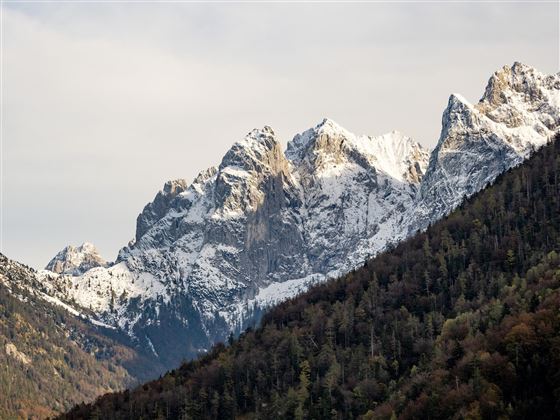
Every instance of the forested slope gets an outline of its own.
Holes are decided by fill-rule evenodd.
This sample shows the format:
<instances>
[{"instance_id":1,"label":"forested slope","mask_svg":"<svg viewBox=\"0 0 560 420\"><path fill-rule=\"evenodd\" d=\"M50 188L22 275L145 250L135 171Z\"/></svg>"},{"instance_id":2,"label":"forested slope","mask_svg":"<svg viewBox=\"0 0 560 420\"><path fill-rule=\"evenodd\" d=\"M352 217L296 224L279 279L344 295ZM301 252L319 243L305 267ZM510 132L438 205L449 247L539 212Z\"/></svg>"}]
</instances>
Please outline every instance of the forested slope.
<instances>
[{"instance_id":1,"label":"forested slope","mask_svg":"<svg viewBox=\"0 0 560 420\"><path fill-rule=\"evenodd\" d=\"M33 418L45 418L67 410L79 402L90 401L104 393L121 389L138 383L137 379L154 377L159 367L141 355L132 346L111 337L111 331L103 331L60 307L41 299L41 288L32 269L9 259L0 253L0 419Z\"/></svg>"},{"instance_id":2,"label":"forested slope","mask_svg":"<svg viewBox=\"0 0 560 420\"><path fill-rule=\"evenodd\" d=\"M536 153L529 161L499 177L495 184L467 201L451 215L393 249L367 262L363 267L278 306L265 315L259 328L248 331L227 346L216 346L211 353L133 391L105 395L94 404L78 406L62 419L192 418L450 418L559 418L560 410L560 142L556 141Z\"/></svg>"}]
</instances>

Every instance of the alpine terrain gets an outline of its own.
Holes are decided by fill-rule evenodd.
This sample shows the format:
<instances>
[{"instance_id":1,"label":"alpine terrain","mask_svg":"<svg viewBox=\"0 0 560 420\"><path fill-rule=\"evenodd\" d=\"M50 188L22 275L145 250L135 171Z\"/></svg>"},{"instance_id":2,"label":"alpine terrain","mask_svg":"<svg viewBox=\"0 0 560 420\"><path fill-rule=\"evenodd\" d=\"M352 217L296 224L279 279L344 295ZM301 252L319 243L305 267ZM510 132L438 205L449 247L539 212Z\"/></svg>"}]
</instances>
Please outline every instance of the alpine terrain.
<instances>
[{"instance_id":1,"label":"alpine terrain","mask_svg":"<svg viewBox=\"0 0 560 420\"><path fill-rule=\"evenodd\" d=\"M34 419L48 417L67 410L75 404L91 400L103 393L118 390L135 385L140 380L154 378L163 368L150 352L142 354L125 334L107 327L98 322L88 320L91 314L80 313L52 297L46 286L40 282L37 271L0 255L0 419Z\"/></svg>"},{"instance_id":2,"label":"alpine terrain","mask_svg":"<svg viewBox=\"0 0 560 420\"><path fill-rule=\"evenodd\" d=\"M560 136L535 153L526 162L498 177L492 185L468 199L451 214L338 279L314 286L310 290L271 309L261 320L260 326L246 331L227 345L217 344L210 353L134 390L105 395L92 404L80 405L59 418L71 420L102 419L398 419L560 419Z\"/></svg>"},{"instance_id":3,"label":"alpine terrain","mask_svg":"<svg viewBox=\"0 0 560 420\"><path fill-rule=\"evenodd\" d=\"M168 181L138 217L135 238L121 250L115 262L105 263L90 244L64 250L39 274L50 296L99 322L125 333L139 346L150 351L164 366L171 367L257 322L265 308L306 290L309 286L351 271L371 257L435 222L509 168L517 165L550 140L560 127L560 75L546 75L519 62L493 73L481 100L474 106L458 95L452 95L443 114L441 137L431 154L410 138L396 131L377 137L355 135L328 119L294 137L284 151L272 128L255 129L232 146L218 166L202 171L191 184L184 180Z\"/></svg>"}]
</instances>

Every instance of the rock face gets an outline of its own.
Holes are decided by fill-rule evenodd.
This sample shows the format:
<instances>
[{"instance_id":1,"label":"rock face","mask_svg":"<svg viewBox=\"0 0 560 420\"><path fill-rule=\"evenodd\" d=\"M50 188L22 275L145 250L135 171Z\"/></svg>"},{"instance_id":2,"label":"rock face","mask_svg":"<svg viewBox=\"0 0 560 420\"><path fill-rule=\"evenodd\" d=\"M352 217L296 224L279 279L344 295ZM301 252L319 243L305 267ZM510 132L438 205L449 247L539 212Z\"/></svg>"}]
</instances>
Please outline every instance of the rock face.
<instances>
[{"instance_id":1,"label":"rock face","mask_svg":"<svg viewBox=\"0 0 560 420\"><path fill-rule=\"evenodd\" d=\"M292 165L294 177L300 188L302 203L299 212L302 221L305 249L304 271L307 275L317 273L331 277L352 268L388 244L395 232L404 208L412 205L428 160L428 154L420 145L398 132L393 132L377 138L353 135L332 121L326 120L316 127L297 136L288 145L286 154Z\"/></svg>"},{"instance_id":2,"label":"rock face","mask_svg":"<svg viewBox=\"0 0 560 420\"><path fill-rule=\"evenodd\" d=\"M57 297L64 301L74 300L81 306L99 315L99 320L124 330L172 366L182 358L207 348L213 341L224 339L232 331L237 332L257 319L262 309L317 282L351 269L392 241L406 207L412 206L428 161L428 153L408 137L395 131L380 137L355 136L326 118L315 127L295 137L284 153L271 127L254 130L231 147L218 167L203 171L188 187L185 181L169 181L138 217L136 236L119 254L117 261L109 267L95 267L80 275L60 275L46 270L42 275ZM182 351L173 352L168 349L181 347Z\"/></svg>"},{"instance_id":3,"label":"rock face","mask_svg":"<svg viewBox=\"0 0 560 420\"><path fill-rule=\"evenodd\" d=\"M185 180L169 181L137 218L136 238L119 252L118 260L109 267L98 266L77 276L70 271L43 272L43 277L59 300L72 301L92 311L103 322L123 330L170 366L258 320L261 311L272 303L290 297L314 283L350 270L371 256L448 213L466 197L479 190L505 170L520 162L557 133L560 120L560 76L544 76L530 67L517 63L493 74L481 102L473 106L457 95L452 95L443 116L441 137L431 156L418 143L395 131L379 137L355 136L329 119L294 137L284 153L271 127L254 130L231 147L218 167L203 171L189 186Z\"/></svg>"},{"instance_id":4,"label":"rock face","mask_svg":"<svg viewBox=\"0 0 560 420\"><path fill-rule=\"evenodd\" d=\"M46 269L58 274L81 275L92 268L97 267L106 267L108 264L99 254L97 250L93 244L86 242L77 247L70 245L66 247L61 251L47 264Z\"/></svg>"},{"instance_id":5,"label":"rock face","mask_svg":"<svg viewBox=\"0 0 560 420\"><path fill-rule=\"evenodd\" d=\"M544 145L559 128L560 120L560 75L544 75L529 66L516 62L512 67L506 66L493 74L488 83L484 95L477 105L472 105L459 95L451 95L448 105L443 115L441 137L431 156L429 166L422 184L419 205L413 217L416 221L411 227L411 231L425 227L428 223L441 217L459 204L465 196L470 196L495 179L497 175L520 163L536 149Z\"/></svg>"}]
</instances>

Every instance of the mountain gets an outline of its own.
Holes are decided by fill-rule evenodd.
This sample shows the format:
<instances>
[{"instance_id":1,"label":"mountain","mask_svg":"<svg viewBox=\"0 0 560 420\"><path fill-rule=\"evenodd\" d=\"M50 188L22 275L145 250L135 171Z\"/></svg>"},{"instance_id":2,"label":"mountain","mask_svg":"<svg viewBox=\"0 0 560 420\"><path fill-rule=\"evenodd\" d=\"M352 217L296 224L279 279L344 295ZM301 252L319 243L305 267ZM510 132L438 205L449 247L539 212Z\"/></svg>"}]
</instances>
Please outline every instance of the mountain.
<instances>
[{"instance_id":1,"label":"mountain","mask_svg":"<svg viewBox=\"0 0 560 420\"><path fill-rule=\"evenodd\" d=\"M329 120L324 120L320 125L297 136L284 154L272 129L268 127L251 132L228 151L219 166L202 172L188 188L184 181L169 181L138 217L136 239L120 251L117 262L109 268L96 267L79 276L60 275L46 271L42 276L61 301L71 301L98 314L101 321L126 331L170 366L178 364L186 354L193 355L208 348L212 342L223 339L233 330L239 332L256 317L261 309L282 298L291 296L308 285L348 270L387 243L393 232L388 223L396 225L403 208L412 204L429 155L408 137L396 132L376 138L354 136Z\"/></svg>"},{"instance_id":2,"label":"mountain","mask_svg":"<svg viewBox=\"0 0 560 420\"><path fill-rule=\"evenodd\" d=\"M448 216L341 278L312 287L309 291L278 305L265 315L259 328L248 330L227 346L219 344L208 354L134 390L106 395L90 405L81 405L59 418L71 420L87 419L178 418L216 419L237 418L356 418L365 419L534 418L553 419L559 417L560 362L560 138L541 149L526 162L498 177L494 184L468 200Z\"/></svg>"},{"instance_id":3,"label":"mountain","mask_svg":"<svg viewBox=\"0 0 560 420\"><path fill-rule=\"evenodd\" d=\"M184 180L169 181L138 217L135 239L121 250L115 263L92 268L79 276L45 270L41 275L54 297L80 310L90 311L96 320L126 332L141 348L148 349L167 367L175 366L184 358L206 351L212 344L257 323L265 309L277 302L294 296L312 285L343 274L361 265L364 261L435 222L507 169L517 165L550 140L560 125L560 75L543 75L531 67L517 63L496 72L491 78L480 102L473 106L458 95L452 95L442 120L442 132L437 146L430 154L407 136L395 131L379 137L356 136L329 119L294 137L284 152L273 130L269 127L254 130L232 146L218 165L200 173L190 185Z\"/></svg>"},{"instance_id":4,"label":"mountain","mask_svg":"<svg viewBox=\"0 0 560 420\"><path fill-rule=\"evenodd\" d=\"M472 105L458 94L452 94L443 115L441 137L431 156L429 166L420 193L419 204L412 217L418 220L411 225L411 231L423 228L429 223L441 217L457 206L465 196L470 196L495 179L498 174L520 163L538 148L543 146L560 129L560 75L545 75L526 65L516 62L510 67L506 66L492 75L482 98L476 105Z\"/></svg>"},{"instance_id":5,"label":"mountain","mask_svg":"<svg viewBox=\"0 0 560 420\"><path fill-rule=\"evenodd\" d=\"M75 247L70 245L66 247L55 256L47 265L45 269L58 274L80 275L95 267L107 267L108 263L100 256L98 251L94 245L86 242L78 247Z\"/></svg>"},{"instance_id":6,"label":"mountain","mask_svg":"<svg viewBox=\"0 0 560 420\"><path fill-rule=\"evenodd\" d=\"M93 324L66 305L50 296L35 271L0 254L0 366L0 419L23 418L44 418L67 410L77 403L92 400L100 394L129 387L142 380L154 377L162 368L155 359L145 356L138 352L128 338L100 325Z\"/></svg>"}]
</instances>

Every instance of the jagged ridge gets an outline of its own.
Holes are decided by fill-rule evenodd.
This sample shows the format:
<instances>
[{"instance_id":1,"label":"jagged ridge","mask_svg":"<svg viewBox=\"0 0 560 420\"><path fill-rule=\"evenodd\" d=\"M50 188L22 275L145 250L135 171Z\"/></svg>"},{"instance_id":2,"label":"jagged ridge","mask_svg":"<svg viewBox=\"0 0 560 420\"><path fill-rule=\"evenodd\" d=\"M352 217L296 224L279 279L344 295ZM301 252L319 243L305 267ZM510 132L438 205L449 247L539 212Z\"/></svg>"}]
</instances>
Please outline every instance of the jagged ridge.
<instances>
[{"instance_id":1,"label":"jagged ridge","mask_svg":"<svg viewBox=\"0 0 560 420\"><path fill-rule=\"evenodd\" d=\"M312 284L348 271L373 255L442 217L505 170L519 163L558 132L560 120L560 77L544 75L525 65L516 63L493 74L480 103L472 105L458 95L452 95L443 116L441 137L431 156L411 139L397 132L378 137L355 136L329 119L294 137L284 154L271 127L254 130L229 150L218 167L202 172L189 187L184 180L169 182L139 216L135 240L120 251L117 263L108 268L93 268L80 277L62 276L45 273L45 280L58 285L60 300L72 299L96 313L102 321L122 328L172 365L185 355L191 355L256 320L263 308L279 300L292 296ZM169 350L176 347L184 349L176 354Z\"/></svg>"}]
</instances>

